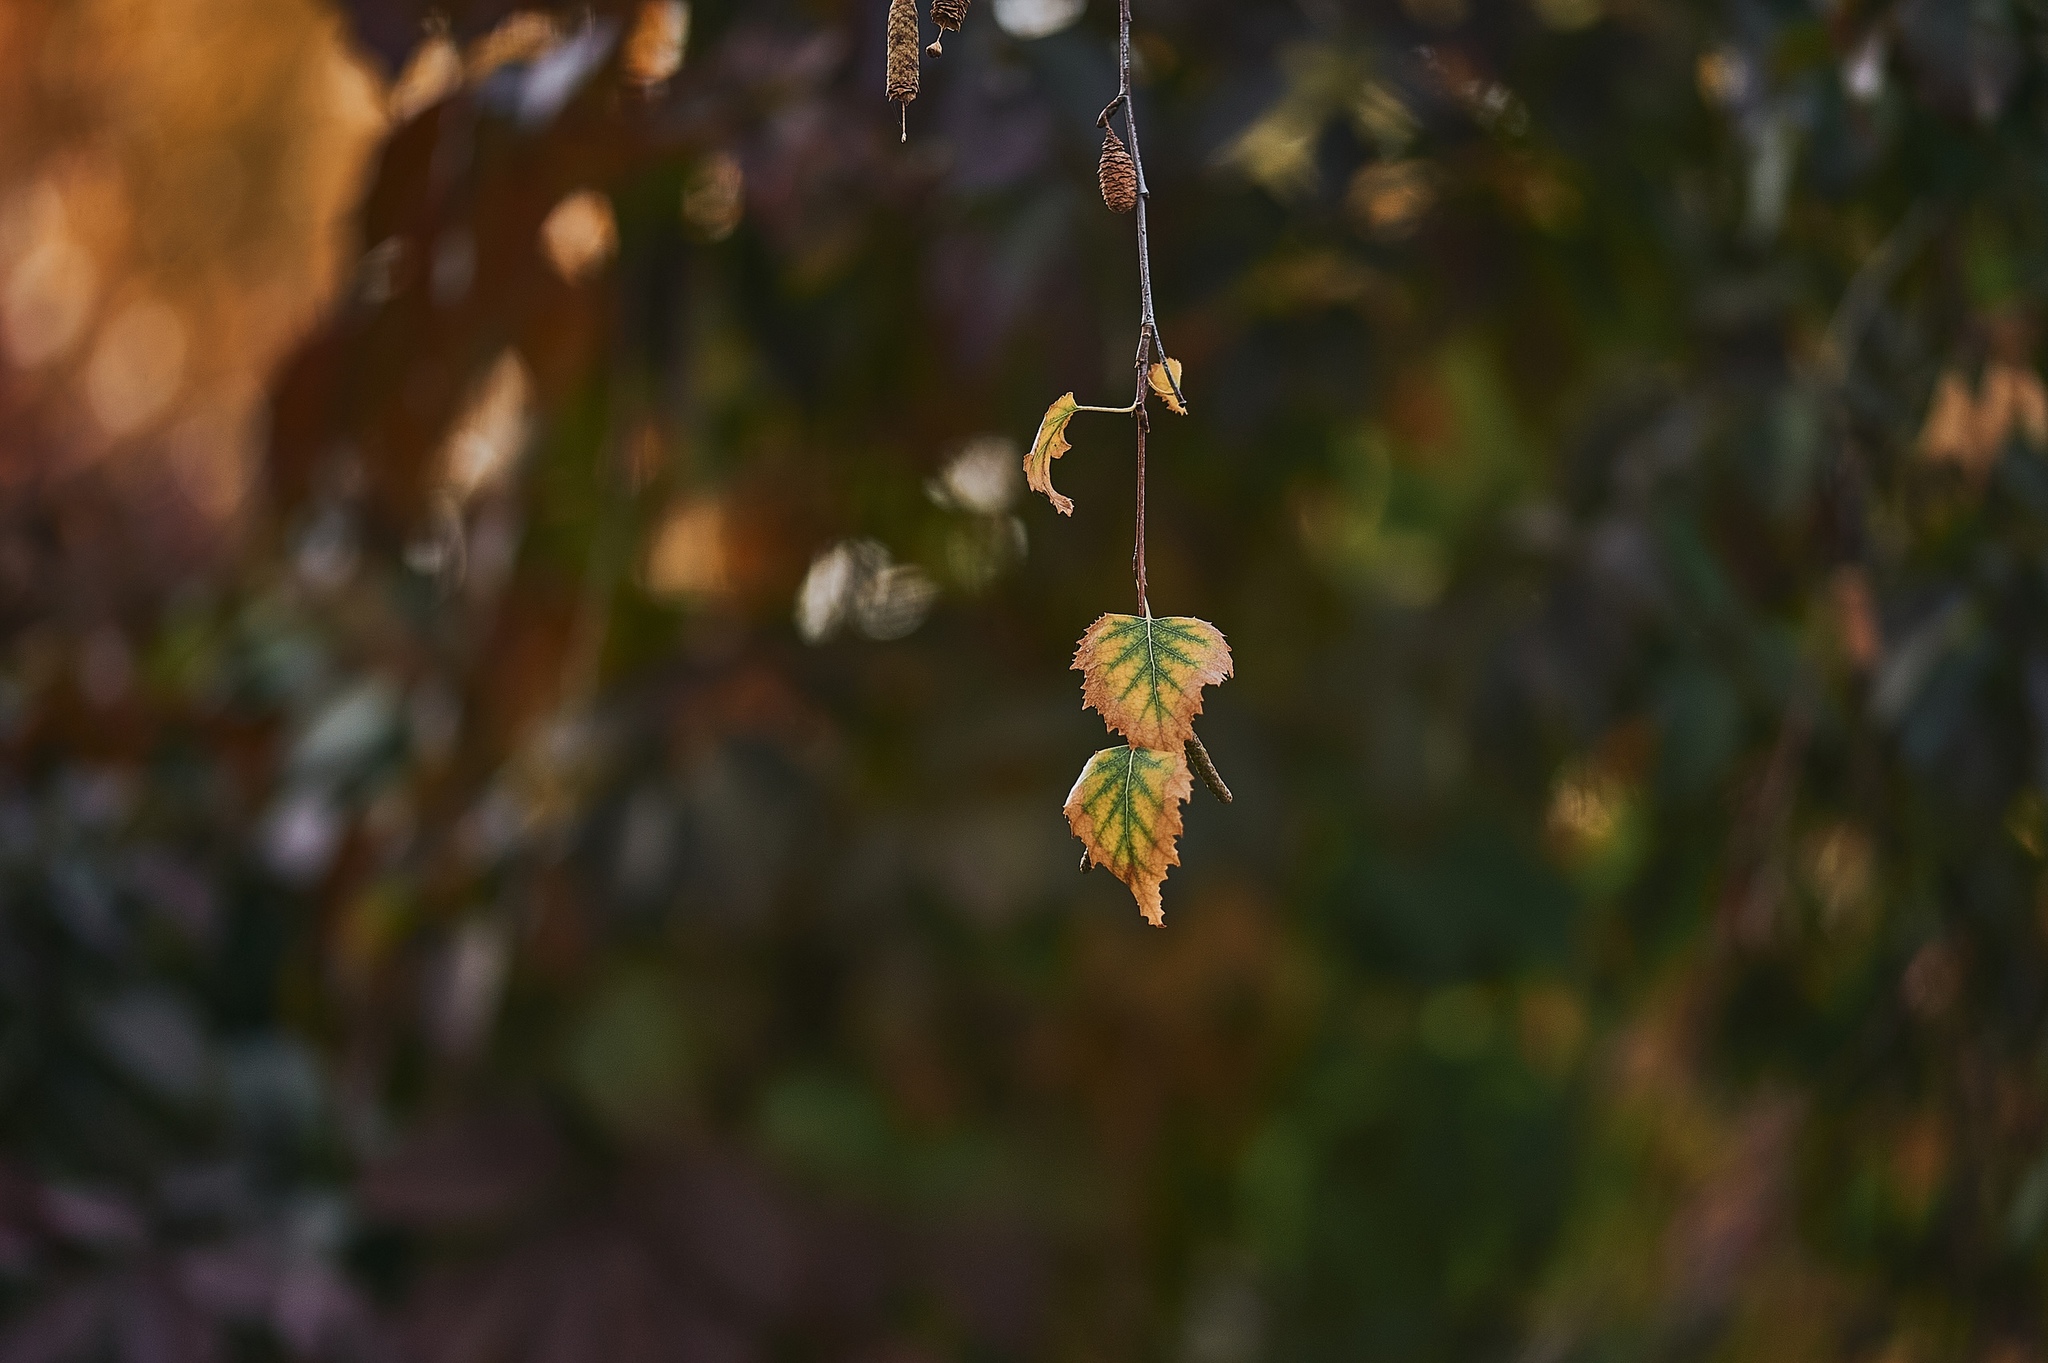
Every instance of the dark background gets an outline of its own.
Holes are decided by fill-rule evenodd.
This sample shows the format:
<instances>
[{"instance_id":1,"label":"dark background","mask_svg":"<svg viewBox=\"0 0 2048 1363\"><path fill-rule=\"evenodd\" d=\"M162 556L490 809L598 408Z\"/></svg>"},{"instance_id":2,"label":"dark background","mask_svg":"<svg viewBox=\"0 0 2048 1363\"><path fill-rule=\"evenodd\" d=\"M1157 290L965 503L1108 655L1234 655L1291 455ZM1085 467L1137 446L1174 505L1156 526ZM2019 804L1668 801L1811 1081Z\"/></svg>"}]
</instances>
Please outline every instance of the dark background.
<instances>
[{"instance_id":1,"label":"dark background","mask_svg":"<svg viewBox=\"0 0 2048 1363\"><path fill-rule=\"evenodd\" d=\"M1083 414L1055 478L1079 505L1069 521L1024 492L1016 461L1049 400L1121 401L1138 320L1132 224L1095 197L1096 113L1116 90L1112 7L981 0L925 76L904 146L882 92L883 3L701 0L680 71L637 81L620 3L514 15L487 3L21 0L0 25L0 1361L416 1358L424 1363L854 1360L2042 1360L2048 1205L2048 399L2035 372L2048 249L2048 15L2035 0L1773 3L1135 0L1158 315L1193 414L1155 417L1149 454L1151 603L1222 627L1238 666L1201 721L1236 803L1195 792L1159 932L1106 873L1079 876L1059 803L1102 733L1066 663L1091 619L1130 606L1131 427Z\"/></svg>"}]
</instances>

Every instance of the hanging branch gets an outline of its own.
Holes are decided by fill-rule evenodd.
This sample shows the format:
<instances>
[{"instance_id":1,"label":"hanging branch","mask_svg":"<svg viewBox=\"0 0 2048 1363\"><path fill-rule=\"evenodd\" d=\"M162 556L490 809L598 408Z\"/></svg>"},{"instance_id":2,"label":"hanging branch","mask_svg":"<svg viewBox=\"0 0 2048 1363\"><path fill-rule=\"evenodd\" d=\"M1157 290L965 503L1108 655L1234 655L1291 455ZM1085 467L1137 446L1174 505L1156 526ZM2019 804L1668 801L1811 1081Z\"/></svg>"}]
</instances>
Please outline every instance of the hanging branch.
<instances>
[{"instance_id":1,"label":"hanging branch","mask_svg":"<svg viewBox=\"0 0 2048 1363\"><path fill-rule=\"evenodd\" d=\"M1135 358L1136 483L1133 570L1140 614L1150 617L1145 556L1146 480L1146 443L1149 432L1148 391L1153 363L1161 363L1171 394L1183 411L1186 407L1175 366L1170 364L1159 336L1152 289L1148 226L1149 187L1146 180L1132 94L1131 0L1119 0L1118 93L1096 121L1106 134L1101 174L1105 201L1114 211L1123 211L1121 184L1112 189L1112 178L1122 181L1124 157L1128 157L1129 175L1136 181L1129 205L1135 209L1141 303L1141 320ZM1125 137L1120 144L1110 121L1121 108Z\"/></svg>"},{"instance_id":2,"label":"hanging branch","mask_svg":"<svg viewBox=\"0 0 2048 1363\"><path fill-rule=\"evenodd\" d=\"M1132 89L1131 0L1118 0L1118 91L1096 120L1104 135L1097 175L1105 205L1115 213L1135 213L1141 313L1133 365L1134 394L1128 406L1082 405L1070 391L1049 405L1023 464L1028 484L1062 515L1072 515L1074 502L1053 488L1051 464L1070 450L1066 430L1080 412L1130 415L1135 422L1136 470L1132 567L1138 615L1105 614L1090 627L1076 650L1073 666L1084 673L1083 699L1125 743L1097 752L1084 767L1063 808L1071 828L1084 844L1083 866L1102 865L1127 884L1147 921L1163 926L1160 888L1170 867L1179 864L1180 809L1197 776L1221 802L1232 797L1192 726L1203 707L1203 690L1228 678L1234 669L1228 644L1216 626L1192 617L1154 617L1148 597L1146 543L1149 400L1156 395L1176 415L1188 412L1179 363L1167 356L1156 319L1149 247L1149 200ZM915 92L914 48L894 21L906 9L914 22L914 0L892 0L890 95L904 104ZM933 0L932 11L942 30L955 27L965 7L961 0ZM1121 111L1122 137L1111 124Z\"/></svg>"}]
</instances>

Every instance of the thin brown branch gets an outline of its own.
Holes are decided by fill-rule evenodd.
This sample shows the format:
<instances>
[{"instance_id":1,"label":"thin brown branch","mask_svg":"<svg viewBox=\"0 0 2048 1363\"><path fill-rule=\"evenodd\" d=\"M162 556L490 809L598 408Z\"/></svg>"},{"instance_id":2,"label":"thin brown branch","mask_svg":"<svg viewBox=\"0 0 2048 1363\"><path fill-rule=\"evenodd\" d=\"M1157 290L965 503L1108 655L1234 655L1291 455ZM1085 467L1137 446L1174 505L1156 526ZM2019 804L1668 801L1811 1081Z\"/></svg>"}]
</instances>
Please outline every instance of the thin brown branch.
<instances>
[{"instance_id":1,"label":"thin brown branch","mask_svg":"<svg viewBox=\"0 0 2048 1363\"><path fill-rule=\"evenodd\" d=\"M1136 171L1138 186L1136 217L1141 298L1141 325L1134 362L1135 378L1134 413L1137 426L1137 443L1133 570L1140 612L1149 617L1146 564L1146 440L1149 432L1148 389L1149 370L1155 354L1163 363L1164 351L1158 348L1149 251L1148 218L1149 187L1145 175L1132 91L1131 0L1119 0L1118 93L1097 120L1103 128L1121 106L1128 149Z\"/></svg>"},{"instance_id":2,"label":"thin brown branch","mask_svg":"<svg viewBox=\"0 0 2048 1363\"><path fill-rule=\"evenodd\" d=\"M1178 408L1185 410L1186 400L1177 377L1165 363L1166 352L1159 336L1153 297L1149 244L1149 186L1145 176L1132 92L1131 0L1119 0L1118 94L1099 113L1096 125L1108 131L1117 112L1122 111L1127 148L1137 176L1136 222L1141 301L1140 329L1134 361L1134 397L1129 409L1089 408L1085 410L1130 410L1137 425L1133 571L1140 611L1149 617L1146 562L1146 447L1149 430L1149 372L1155 360L1162 365Z\"/></svg>"},{"instance_id":3,"label":"thin brown branch","mask_svg":"<svg viewBox=\"0 0 2048 1363\"><path fill-rule=\"evenodd\" d=\"M1140 394L1136 411L1136 486L1133 570L1140 614L1149 619L1151 615L1147 591L1147 577L1145 553L1146 537L1146 442L1149 429L1149 415L1144 403L1143 389L1146 379L1141 368L1139 380Z\"/></svg>"}]
</instances>

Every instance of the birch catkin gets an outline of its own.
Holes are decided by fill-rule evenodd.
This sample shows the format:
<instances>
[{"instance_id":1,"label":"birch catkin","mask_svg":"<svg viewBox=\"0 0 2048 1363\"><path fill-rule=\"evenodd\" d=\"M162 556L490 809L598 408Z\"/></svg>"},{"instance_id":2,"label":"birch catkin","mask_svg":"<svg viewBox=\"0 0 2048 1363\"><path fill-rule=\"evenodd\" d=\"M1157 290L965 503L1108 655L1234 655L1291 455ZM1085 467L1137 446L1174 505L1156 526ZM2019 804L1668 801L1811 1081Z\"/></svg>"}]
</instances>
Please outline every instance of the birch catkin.
<instances>
[{"instance_id":1,"label":"birch catkin","mask_svg":"<svg viewBox=\"0 0 2048 1363\"><path fill-rule=\"evenodd\" d=\"M960 30L970 0L931 0L931 17L941 32L925 50L935 57L941 55L944 32Z\"/></svg>"},{"instance_id":2,"label":"birch catkin","mask_svg":"<svg viewBox=\"0 0 2048 1363\"><path fill-rule=\"evenodd\" d=\"M917 97L919 89L919 21L915 0L891 0L887 21L887 76L885 89L887 98L903 106L904 136L907 141L907 104Z\"/></svg>"},{"instance_id":3,"label":"birch catkin","mask_svg":"<svg viewBox=\"0 0 2048 1363\"><path fill-rule=\"evenodd\" d=\"M1115 213L1128 213L1136 207L1138 199L1138 176L1133 158L1113 130L1106 130L1098 170L1100 188L1104 204Z\"/></svg>"},{"instance_id":4,"label":"birch catkin","mask_svg":"<svg viewBox=\"0 0 2048 1363\"><path fill-rule=\"evenodd\" d=\"M1218 771L1209 753L1199 738L1191 733L1185 745L1185 751L1189 766L1216 798L1222 803L1228 804L1233 802L1233 795Z\"/></svg>"}]
</instances>

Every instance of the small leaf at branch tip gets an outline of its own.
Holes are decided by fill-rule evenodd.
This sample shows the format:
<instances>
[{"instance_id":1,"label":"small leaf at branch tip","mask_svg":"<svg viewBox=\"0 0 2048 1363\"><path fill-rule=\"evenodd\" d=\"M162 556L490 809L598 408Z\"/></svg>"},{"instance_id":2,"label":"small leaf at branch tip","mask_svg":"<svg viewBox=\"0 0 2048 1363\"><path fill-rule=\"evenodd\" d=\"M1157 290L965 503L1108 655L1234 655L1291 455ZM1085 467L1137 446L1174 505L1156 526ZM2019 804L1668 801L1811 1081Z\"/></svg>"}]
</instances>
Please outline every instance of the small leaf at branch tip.
<instances>
[{"instance_id":1,"label":"small leaf at branch tip","mask_svg":"<svg viewBox=\"0 0 2048 1363\"><path fill-rule=\"evenodd\" d=\"M1160 888L1169 868L1179 864L1176 842L1183 828L1180 806L1191 794L1192 778L1183 753L1124 746L1101 750L1091 757L1066 800L1064 810L1073 831L1084 844L1088 860L1111 871L1129 887L1142 915L1154 926L1164 927Z\"/></svg>"},{"instance_id":2,"label":"small leaf at branch tip","mask_svg":"<svg viewBox=\"0 0 2048 1363\"><path fill-rule=\"evenodd\" d=\"M1109 727L1140 747L1179 752L1193 736L1193 720L1202 710L1202 689L1232 676L1232 656L1223 634L1210 623L1191 617L1143 617L1107 613L1090 626L1077 647L1072 667L1084 673L1083 704L1101 714Z\"/></svg>"},{"instance_id":3,"label":"small leaf at branch tip","mask_svg":"<svg viewBox=\"0 0 2048 1363\"><path fill-rule=\"evenodd\" d=\"M1022 464L1029 488L1045 495L1059 514L1072 516L1074 502L1054 488L1051 479L1051 461L1060 457L1071 448L1065 437L1066 427L1080 407L1071 391L1052 403L1046 411L1032 445Z\"/></svg>"},{"instance_id":4,"label":"small leaf at branch tip","mask_svg":"<svg viewBox=\"0 0 2048 1363\"><path fill-rule=\"evenodd\" d=\"M1153 392L1161 398L1171 413L1184 416L1188 414L1187 408L1182 398L1182 367L1179 361L1169 357L1163 363L1152 363L1149 373L1149 383Z\"/></svg>"}]
</instances>

